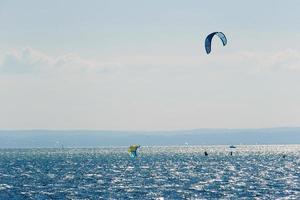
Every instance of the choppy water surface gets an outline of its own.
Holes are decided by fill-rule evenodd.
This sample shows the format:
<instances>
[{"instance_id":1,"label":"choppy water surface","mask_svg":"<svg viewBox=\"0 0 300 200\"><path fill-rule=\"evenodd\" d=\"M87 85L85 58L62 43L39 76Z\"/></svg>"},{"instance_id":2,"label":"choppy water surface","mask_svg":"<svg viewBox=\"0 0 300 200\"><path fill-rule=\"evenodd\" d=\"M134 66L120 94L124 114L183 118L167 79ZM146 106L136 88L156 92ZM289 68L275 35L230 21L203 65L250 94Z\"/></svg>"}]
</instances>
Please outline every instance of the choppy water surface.
<instances>
[{"instance_id":1,"label":"choppy water surface","mask_svg":"<svg viewBox=\"0 0 300 200\"><path fill-rule=\"evenodd\" d=\"M163 147L142 147L139 152L139 159L133 159L128 156L126 147L120 148L74 149L0 149L0 199L139 199L300 199L300 145L277 146L240 146L233 150L233 156L229 156L230 149L226 146ZM207 158L202 154L205 150L210 154ZM284 153L287 157L283 158Z\"/></svg>"}]
</instances>

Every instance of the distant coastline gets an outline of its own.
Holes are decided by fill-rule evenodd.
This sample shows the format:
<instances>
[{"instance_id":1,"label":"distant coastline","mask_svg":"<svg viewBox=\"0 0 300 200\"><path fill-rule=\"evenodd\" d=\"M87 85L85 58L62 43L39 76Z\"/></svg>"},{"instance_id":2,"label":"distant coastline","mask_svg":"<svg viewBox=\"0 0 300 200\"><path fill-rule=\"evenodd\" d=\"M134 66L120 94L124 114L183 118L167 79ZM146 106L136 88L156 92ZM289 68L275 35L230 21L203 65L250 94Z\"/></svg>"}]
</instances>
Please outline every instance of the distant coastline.
<instances>
[{"instance_id":1,"label":"distant coastline","mask_svg":"<svg viewBox=\"0 0 300 200\"><path fill-rule=\"evenodd\" d=\"M212 145L265 144L300 144L300 127L294 128L290 128L273 128L251 129L201 129L185 130L163 131L115 131L93 130L0 130L0 148L58 148L62 146L67 147L90 147L113 146L126 146L130 144L155 145L163 146L174 145L183 145L187 144L192 145Z\"/></svg>"}]
</instances>

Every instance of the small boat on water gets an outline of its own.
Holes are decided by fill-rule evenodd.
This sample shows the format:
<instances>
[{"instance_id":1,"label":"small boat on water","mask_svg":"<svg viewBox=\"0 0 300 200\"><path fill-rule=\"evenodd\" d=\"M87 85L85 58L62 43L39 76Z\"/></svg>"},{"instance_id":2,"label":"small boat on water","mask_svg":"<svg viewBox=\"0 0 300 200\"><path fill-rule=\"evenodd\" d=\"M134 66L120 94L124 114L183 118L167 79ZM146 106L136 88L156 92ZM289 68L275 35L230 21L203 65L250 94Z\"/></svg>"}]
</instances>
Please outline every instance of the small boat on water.
<instances>
[{"instance_id":1,"label":"small boat on water","mask_svg":"<svg viewBox=\"0 0 300 200\"><path fill-rule=\"evenodd\" d=\"M230 145L229 148L237 148L233 145Z\"/></svg>"}]
</instances>

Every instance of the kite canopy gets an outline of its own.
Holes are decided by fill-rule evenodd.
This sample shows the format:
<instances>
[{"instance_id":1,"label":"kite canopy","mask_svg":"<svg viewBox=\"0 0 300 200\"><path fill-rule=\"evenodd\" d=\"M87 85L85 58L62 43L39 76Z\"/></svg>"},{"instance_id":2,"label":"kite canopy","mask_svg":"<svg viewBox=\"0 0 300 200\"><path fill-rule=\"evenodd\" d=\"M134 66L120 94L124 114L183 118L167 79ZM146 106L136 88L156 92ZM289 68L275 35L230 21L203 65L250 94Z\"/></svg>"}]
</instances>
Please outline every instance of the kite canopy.
<instances>
[{"instance_id":1,"label":"kite canopy","mask_svg":"<svg viewBox=\"0 0 300 200\"><path fill-rule=\"evenodd\" d=\"M134 158L137 157L137 149L140 148L140 145L131 145L128 149L128 154L129 152L130 156Z\"/></svg>"},{"instance_id":2,"label":"kite canopy","mask_svg":"<svg viewBox=\"0 0 300 200\"><path fill-rule=\"evenodd\" d=\"M214 32L210 34L206 37L205 42L205 49L207 54L209 54L211 51L211 46L212 38L216 35L220 38L223 44L224 47L227 43L227 40L225 35L221 32Z\"/></svg>"}]
</instances>

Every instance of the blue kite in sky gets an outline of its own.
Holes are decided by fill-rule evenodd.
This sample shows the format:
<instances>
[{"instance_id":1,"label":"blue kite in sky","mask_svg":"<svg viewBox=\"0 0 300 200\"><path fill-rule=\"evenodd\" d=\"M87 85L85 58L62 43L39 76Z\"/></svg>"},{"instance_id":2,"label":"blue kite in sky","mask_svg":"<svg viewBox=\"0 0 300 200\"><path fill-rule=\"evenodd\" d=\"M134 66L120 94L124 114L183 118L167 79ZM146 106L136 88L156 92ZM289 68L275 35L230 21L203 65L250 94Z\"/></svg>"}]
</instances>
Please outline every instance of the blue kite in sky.
<instances>
[{"instance_id":1,"label":"blue kite in sky","mask_svg":"<svg viewBox=\"0 0 300 200\"><path fill-rule=\"evenodd\" d=\"M209 54L211 51L211 43L214 36L217 35L221 40L223 44L224 47L227 43L227 39L225 35L226 34L224 34L221 32L214 32L210 34L206 37L205 42L205 49L207 54Z\"/></svg>"}]
</instances>

